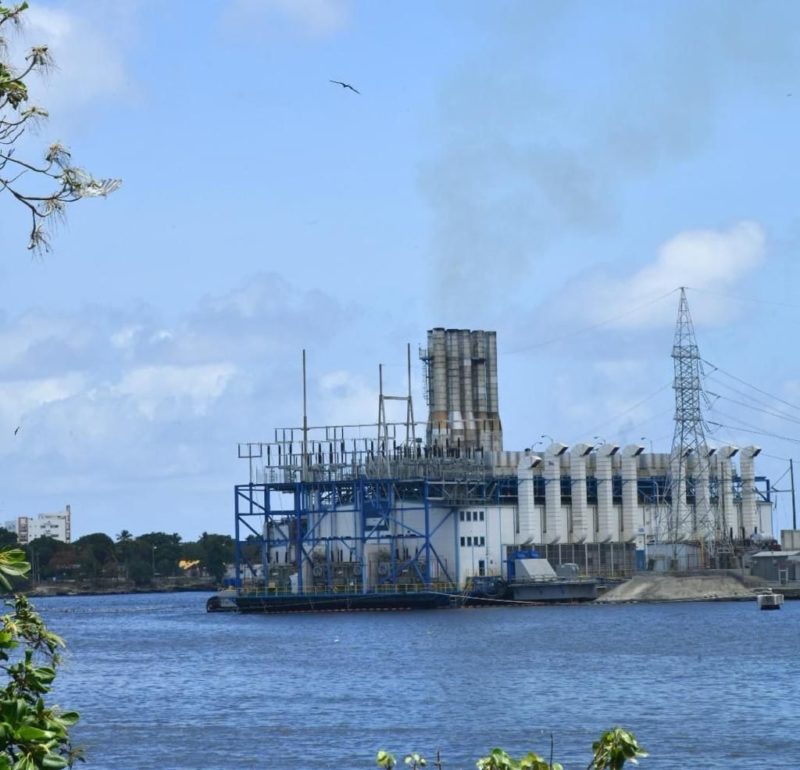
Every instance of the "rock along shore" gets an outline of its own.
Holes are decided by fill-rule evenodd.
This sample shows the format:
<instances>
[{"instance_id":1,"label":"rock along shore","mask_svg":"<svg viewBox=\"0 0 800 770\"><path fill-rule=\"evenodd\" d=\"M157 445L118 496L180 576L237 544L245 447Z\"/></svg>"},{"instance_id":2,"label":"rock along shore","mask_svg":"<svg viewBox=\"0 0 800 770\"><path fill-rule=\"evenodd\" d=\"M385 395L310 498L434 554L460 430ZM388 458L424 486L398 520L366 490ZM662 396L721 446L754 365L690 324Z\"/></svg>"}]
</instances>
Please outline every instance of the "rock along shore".
<instances>
[{"instance_id":1,"label":"rock along shore","mask_svg":"<svg viewBox=\"0 0 800 770\"><path fill-rule=\"evenodd\" d=\"M597 599L595 603L654 602L668 602L754 600L757 589L766 587L767 583L757 578L731 571L710 571L702 573L682 574L656 574L652 573L638 574L626 582L614 587Z\"/></svg>"}]
</instances>

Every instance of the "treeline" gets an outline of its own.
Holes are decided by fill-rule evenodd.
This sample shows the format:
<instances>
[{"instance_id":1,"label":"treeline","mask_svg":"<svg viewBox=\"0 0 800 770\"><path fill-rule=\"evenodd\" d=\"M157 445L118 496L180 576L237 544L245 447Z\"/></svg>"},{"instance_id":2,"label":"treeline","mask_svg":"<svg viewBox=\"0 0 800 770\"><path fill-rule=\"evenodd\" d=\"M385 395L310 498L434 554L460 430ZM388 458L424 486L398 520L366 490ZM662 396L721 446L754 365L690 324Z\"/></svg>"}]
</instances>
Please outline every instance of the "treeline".
<instances>
[{"instance_id":1,"label":"treeline","mask_svg":"<svg viewBox=\"0 0 800 770\"><path fill-rule=\"evenodd\" d=\"M153 532L134 537L128 530L123 530L113 539L105 533L88 534L71 543L65 543L50 537L39 537L23 547L31 566L30 578L34 583L45 581L95 581L99 579L125 581L141 586L152 583L154 578L207 577L218 583L222 582L228 565L234 561L234 539L226 535L203 533L198 540L184 542L178 533ZM17 535L10 531L0 528L0 546L17 546Z\"/></svg>"}]
</instances>

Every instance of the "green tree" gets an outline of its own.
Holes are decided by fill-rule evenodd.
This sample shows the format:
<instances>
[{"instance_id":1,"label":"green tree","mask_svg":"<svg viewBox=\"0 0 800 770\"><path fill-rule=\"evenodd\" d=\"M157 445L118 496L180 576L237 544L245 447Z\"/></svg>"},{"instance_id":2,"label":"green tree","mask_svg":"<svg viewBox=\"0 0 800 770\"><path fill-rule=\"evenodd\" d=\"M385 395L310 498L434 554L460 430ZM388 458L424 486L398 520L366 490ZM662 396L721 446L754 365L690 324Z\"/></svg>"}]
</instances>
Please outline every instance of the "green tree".
<instances>
[{"instance_id":1,"label":"green tree","mask_svg":"<svg viewBox=\"0 0 800 770\"><path fill-rule=\"evenodd\" d=\"M0 527L0 548L17 547L18 545L18 539L16 533L3 527Z\"/></svg>"},{"instance_id":2,"label":"green tree","mask_svg":"<svg viewBox=\"0 0 800 770\"><path fill-rule=\"evenodd\" d=\"M204 550L200 543L196 541L183 542L181 546L180 558L189 561L202 561L204 557Z\"/></svg>"},{"instance_id":3,"label":"green tree","mask_svg":"<svg viewBox=\"0 0 800 770\"><path fill-rule=\"evenodd\" d=\"M232 538L226 535L210 534L203 532L199 541L202 553L201 562L202 567L220 584L223 580L227 567L234 559L234 542Z\"/></svg>"},{"instance_id":4,"label":"green tree","mask_svg":"<svg viewBox=\"0 0 800 770\"><path fill-rule=\"evenodd\" d=\"M123 529L117 536L115 546L116 559L122 566L123 572L126 578L133 579L130 574L130 566L136 550L135 541L133 535L127 529Z\"/></svg>"},{"instance_id":5,"label":"green tree","mask_svg":"<svg viewBox=\"0 0 800 770\"><path fill-rule=\"evenodd\" d=\"M173 576L179 573L178 561L181 557L181 536L177 533L152 532L140 536L136 541L139 547L137 554L140 559L149 561L155 573L160 576Z\"/></svg>"},{"instance_id":6,"label":"green tree","mask_svg":"<svg viewBox=\"0 0 800 770\"><path fill-rule=\"evenodd\" d=\"M48 580L63 574L65 562L76 563L78 558L72 546L49 536L41 536L31 541L26 547L27 558L34 567L33 580ZM62 553L67 551L70 555L65 558L60 558Z\"/></svg>"},{"instance_id":7,"label":"green tree","mask_svg":"<svg viewBox=\"0 0 800 770\"><path fill-rule=\"evenodd\" d=\"M0 691L0 770L55 770L71 766L80 755L71 745L69 730L78 720L78 713L61 711L58 707L46 705L44 698L50 691L60 663L60 649L64 647L63 640L49 630L24 596L17 596L5 605L12 610L0 618L0 669L8 679ZM0 584L8 590L10 586L9 579L27 575L30 569L23 550L0 550Z\"/></svg>"},{"instance_id":8,"label":"green tree","mask_svg":"<svg viewBox=\"0 0 800 770\"><path fill-rule=\"evenodd\" d=\"M152 582L154 573L151 563L134 557L127 565L127 574L129 579L137 586L144 586Z\"/></svg>"},{"instance_id":9,"label":"green tree","mask_svg":"<svg viewBox=\"0 0 800 770\"><path fill-rule=\"evenodd\" d=\"M8 30L19 25L28 6L27 1L11 6L0 6L0 194L5 193L4 198L22 205L30 215L29 248L39 253L50 249L44 226L48 221L63 218L68 205L81 199L108 195L120 187L120 180L94 178L84 170L74 165L69 150L60 143L53 143L46 150L41 161L19 155L20 138L30 129L48 117L47 111L29 103L28 81L35 75L47 71L53 64L47 45L37 45L31 48L19 63L10 61L6 39Z\"/></svg>"},{"instance_id":10,"label":"green tree","mask_svg":"<svg viewBox=\"0 0 800 770\"><path fill-rule=\"evenodd\" d=\"M83 576L93 578L104 576L115 576L119 573L114 541L106 534L97 532L86 535L78 539L73 545L77 554Z\"/></svg>"}]
</instances>

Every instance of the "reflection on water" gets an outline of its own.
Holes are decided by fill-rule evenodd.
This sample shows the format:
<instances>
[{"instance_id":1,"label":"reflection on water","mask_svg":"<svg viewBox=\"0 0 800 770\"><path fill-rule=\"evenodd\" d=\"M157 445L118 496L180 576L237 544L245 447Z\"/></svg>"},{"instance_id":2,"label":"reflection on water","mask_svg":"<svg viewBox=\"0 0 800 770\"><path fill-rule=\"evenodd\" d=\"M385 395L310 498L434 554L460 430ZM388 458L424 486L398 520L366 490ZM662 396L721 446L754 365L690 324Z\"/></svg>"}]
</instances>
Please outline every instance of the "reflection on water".
<instances>
[{"instance_id":1,"label":"reflection on water","mask_svg":"<svg viewBox=\"0 0 800 770\"><path fill-rule=\"evenodd\" d=\"M755 603L547 607L348 614L256 615L205 614L205 594L43 598L35 604L69 645L64 671L57 685L57 701L83 714L75 737L87 750L88 767L98 770L154 770L274 768L372 768L378 748L433 754L441 748L447 769L474 768L474 759L498 744L513 753L549 752L550 734L555 738L555 754L569 769L586 767L591 743L602 730L617 723L632 729L651 754L642 767L665 770L685 766L730 770L767 764L775 768L797 768L800 755L800 711L795 702L800 673L800 602L786 604L779 613L758 612Z\"/></svg>"}]
</instances>

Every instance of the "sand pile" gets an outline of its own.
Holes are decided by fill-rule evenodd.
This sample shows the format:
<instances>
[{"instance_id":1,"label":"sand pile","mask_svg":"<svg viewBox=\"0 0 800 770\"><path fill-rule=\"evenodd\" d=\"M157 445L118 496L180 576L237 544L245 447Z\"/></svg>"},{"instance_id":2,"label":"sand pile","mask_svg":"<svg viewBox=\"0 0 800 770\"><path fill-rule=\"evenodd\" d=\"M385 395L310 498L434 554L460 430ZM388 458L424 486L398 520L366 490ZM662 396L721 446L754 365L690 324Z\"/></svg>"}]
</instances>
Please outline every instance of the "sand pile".
<instances>
[{"instance_id":1,"label":"sand pile","mask_svg":"<svg viewBox=\"0 0 800 770\"><path fill-rule=\"evenodd\" d=\"M680 601L725 600L755 598L754 588L761 583L729 572L723 572L718 574L705 574L681 576L648 574L636 575L630 580L612 589L597 599L597 603Z\"/></svg>"}]
</instances>

